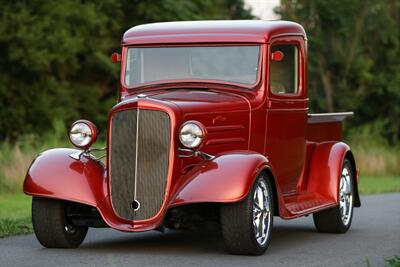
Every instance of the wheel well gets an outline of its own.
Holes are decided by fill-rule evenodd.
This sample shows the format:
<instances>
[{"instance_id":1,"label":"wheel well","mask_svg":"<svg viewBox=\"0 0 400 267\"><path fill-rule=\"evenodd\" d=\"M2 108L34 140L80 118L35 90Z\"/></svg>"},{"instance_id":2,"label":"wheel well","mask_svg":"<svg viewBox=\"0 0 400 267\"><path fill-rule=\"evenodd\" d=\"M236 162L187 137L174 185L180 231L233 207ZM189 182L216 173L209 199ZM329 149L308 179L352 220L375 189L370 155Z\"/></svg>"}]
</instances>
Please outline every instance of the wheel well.
<instances>
[{"instance_id":1,"label":"wheel well","mask_svg":"<svg viewBox=\"0 0 400 267\"><path fill-rule=\"evenodd\" d=\"M219 223L220 217L220 209L221 203L193 203L180 206L173 207L168 210L164 219L163 227L164 226L171 229L199 229L211 226L215 223Z\"/></svg>"},{"instance_id":2,"label":"wheel well","mask_svg":"<svg viewBox=\"0 0 400 267\"><path fill-rule=\"evenodd\" d=\"M350 150L346 152L345 157L345 158L349 160L352 165L353 173L353 180L355 197L354 204L355 207L360 207L361 205L361 203L359 195L357 179L357 172L356 165L353 153Z\"/></svg>"},{"instance_id":3,"label":"wheel well","mask_svg":"<svg viewBox=\"0 0 400 267\"><path fill-rule=\"evenodd\" d=\"M274 214L275 216L279 216L279 206L277 192L275 181L274 177L270 169L269 168L265 168L262 172L263 173L267 176L270 181L272 186L273 196L274 210Z\"/></svg>"}]
</instances>

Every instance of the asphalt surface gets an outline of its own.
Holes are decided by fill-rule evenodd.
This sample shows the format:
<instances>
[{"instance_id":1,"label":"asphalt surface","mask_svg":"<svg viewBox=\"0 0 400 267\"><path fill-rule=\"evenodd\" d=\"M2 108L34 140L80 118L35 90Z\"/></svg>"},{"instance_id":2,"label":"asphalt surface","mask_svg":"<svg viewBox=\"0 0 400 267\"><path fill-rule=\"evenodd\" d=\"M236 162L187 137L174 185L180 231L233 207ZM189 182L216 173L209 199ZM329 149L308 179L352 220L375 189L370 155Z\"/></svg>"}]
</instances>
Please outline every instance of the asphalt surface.
<instances>
[{"instance_id":1,"label":"asphalt surface","mask_svg":"<svg viewBox=\"0 0 400 267\"><path fill-rule=\"evenodd\" d=\"M211 230L200 232L191 231L183 232L176 231L137 233L123 233L110 229L91 229L82 246L77 249L46 249L40 246L34 235L22 236L0 239L0 266L133 266L175 266L264 266L368 266L367 260L371 266L385 266L385 259L400 255L400 193L362 197L362 207L355 210L352 226L346 234L323 234L317 233L313 225L312 216L286 221L276 218L271 244L267 252L262 256L236 256L227 254L219 231Z\"/></svg>"}]
</instances>

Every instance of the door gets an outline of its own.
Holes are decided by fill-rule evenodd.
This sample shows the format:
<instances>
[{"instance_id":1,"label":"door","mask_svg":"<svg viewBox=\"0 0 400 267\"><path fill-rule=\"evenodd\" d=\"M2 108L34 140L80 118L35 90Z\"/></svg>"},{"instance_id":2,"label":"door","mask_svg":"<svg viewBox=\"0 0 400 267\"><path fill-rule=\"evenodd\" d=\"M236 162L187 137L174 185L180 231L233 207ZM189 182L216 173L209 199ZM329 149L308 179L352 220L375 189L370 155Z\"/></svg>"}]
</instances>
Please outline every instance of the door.
<instances>
[{"instance_id":1,"label":"door","mask_svg":"<svg viewBox=\"0 0 400 267\"><path fill-rule=\"evenodd\" d=\"M267 121L266 136L266 154L270 160L274 169L275 174L283 194L296 194L296 186L301 176L305 158L305 146L306 142L305 138L307 121L308 103L305 81L305 49L304 40L300 37L274 39L270 48L270 55L268 85L269 90L268 95Z\"/></svg>"}]
</instances>

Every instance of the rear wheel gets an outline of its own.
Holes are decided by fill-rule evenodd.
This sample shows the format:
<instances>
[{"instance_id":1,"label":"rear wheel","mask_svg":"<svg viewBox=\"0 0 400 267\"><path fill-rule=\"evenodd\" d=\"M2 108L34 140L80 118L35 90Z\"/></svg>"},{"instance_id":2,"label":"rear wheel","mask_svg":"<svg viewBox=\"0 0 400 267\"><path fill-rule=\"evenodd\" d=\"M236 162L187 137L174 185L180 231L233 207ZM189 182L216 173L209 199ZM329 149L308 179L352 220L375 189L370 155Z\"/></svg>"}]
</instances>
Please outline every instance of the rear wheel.
<instances>
[{"instance_id":1,"label":"rear wheel","mask_svg":"<svg viewBox=\"0 0 400 267\"><path fill-rule=\"evenodd\" d=\"M224 204L221 208L221 224L224 241L229 251L234 254L259 255L263 254L268 247L270 242L273 223L273 196L270 181L265 175L260 175L256 180L251 190L246 198L239 202L228 204Z\"/></svg>"},{"instance_id":2,"label":"rear wheel","mask_svg":"<svg viewBox=\"0 0 400 267\"><path fill-rule=\"evenodd\" d=\"M38 240L44 247L51 248L74 248L79 246L83 241L88 231L88 227L78 227L73 225L68 219L66 215L66 202L59 200L45 198L33 197L32 202L32 223L35 234Z\"/></svg>"},{"instance_id":3,"label":"rear wheel","mask_svg":"<svg viewBox=\"0 0 400 267\"><path fill-rule=\"evenodd\" d=\"M336 233L345 233L350 227L352 220L353 215L354 199L354 184L353 169L352 165L348 159L345 159L343 163L340 180L339 195L339 206L335 207L313 214L314 223L316 227L319 232Z\"/></svg>"}]
</instances>

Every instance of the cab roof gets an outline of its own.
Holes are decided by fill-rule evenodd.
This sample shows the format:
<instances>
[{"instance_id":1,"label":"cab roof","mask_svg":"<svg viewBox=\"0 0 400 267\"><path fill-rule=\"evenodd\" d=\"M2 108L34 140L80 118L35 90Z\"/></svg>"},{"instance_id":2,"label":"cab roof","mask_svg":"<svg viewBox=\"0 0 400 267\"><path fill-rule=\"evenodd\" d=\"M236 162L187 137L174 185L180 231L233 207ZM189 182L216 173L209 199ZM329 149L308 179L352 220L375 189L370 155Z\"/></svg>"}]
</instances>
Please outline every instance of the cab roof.
<instances>
[{"instance_id":1,"label":"cab roof","mask_svg":"<svg viewBox=\"0 0 400 267\"><path fill-rule=\"evenodd\" d=\"M273 21L251 20L221 20L217 21L195 21L167 22L146 24L133 27L126 31L123 36L122 41L122 45L149 44L180 43L211 43L215 42L242 43L268 43L271 38L277 35L293 35L302 36L306 39L306 34L302 26L296 23L287 21Z\"/></svg>"}]
</instances>

